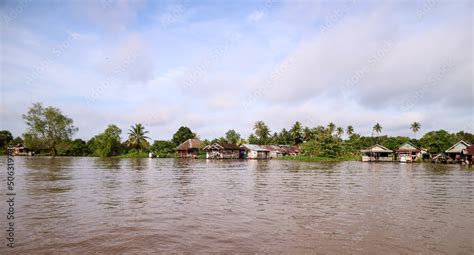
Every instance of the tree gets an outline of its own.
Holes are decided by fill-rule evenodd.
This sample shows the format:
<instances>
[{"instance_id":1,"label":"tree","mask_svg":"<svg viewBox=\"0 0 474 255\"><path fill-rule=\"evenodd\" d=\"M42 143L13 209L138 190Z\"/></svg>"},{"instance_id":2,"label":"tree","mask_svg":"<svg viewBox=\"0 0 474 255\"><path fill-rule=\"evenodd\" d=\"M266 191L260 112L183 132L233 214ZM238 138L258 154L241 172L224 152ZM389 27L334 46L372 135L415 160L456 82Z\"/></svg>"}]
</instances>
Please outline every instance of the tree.
<instances>
[{"instance_id":1,"label":"tree","mask_svg":"<svg viewBox=\"0 0 474 255\"><path fill-rule=\"evenodd\" d=\"M338 127L336 130L336 136L339 138L341 138L342 134L344 134L344 131L342 127Z\"/></svg>"},{"instance_id":2,"label":"tree","mask_svg":"<svg viewBox=\"0 0 474 255\"><path fill-rule=\"evenodd\" d=\"M333 135L332 134L334 133L336 126L333 122L331 122L328 124L328 128L327 126L329 134Z\"/></svg>"},{"instance_id":3,"label":"tree","mask_svg":"<svg viewBox=\"0 0 474 255\"><path fill-rule=\"evenodd\" d=\"M349 137L353 135L354 133L354 129L352 125L348 125L350 126L347 126L346 133Z\"/></svg>"},{"instance_id":4,"label":"tree","mask_svg":"<svg viewBox=\"0 0 474 255\"><path fill-rule=\"evenodd\" d=\"M290 133L292 137L292 143L295 144L301 144L303 141L303 132L301 123L297 121L292 127L290 130Z\"/></svg>"},{"instance_id":5,"label":"tree","mask_svg":"<svg viewBox=\"0 0 474 255\"><path fill-rule=\"evenodd\" d=\"M27 134L44 144L51 152L54 157L57 153L57 146L61 141L70 139L78 130L73 124L73 120L62 113L59 109L51 106L45 108L41 103L35 103L28 111L28 113L23 115L23 117L28 127Z\"/></svg>"},{"instance_id":6,"label":"tree","mask_svg":"<svg viewBox=\"0 0 474 255\"><path fill-rule=\"evenodd\" d=\"M465 140L463 141L467 142L471 144L474 144L474 134L467 132L463 131L459 131L459 132L455 134L457 138L457 140Z\"/></svg>"},{"instance_id":7,"label":"tree","mask_svg":"<svg viewBox=\"0 0 474 255\"><path fill-rule=\"evenodd\" d=\"M416 140L416 133L420 130L421 126L420 123L416 122L414 122L410 125L412 126L410 128L413 132Z\"/></svg>"},{"instance_id":8,"label":"tree","mask_svg":"<svg viewBox=\"0 0 474 255\"><path fill-rule=\"evenodd\" d=\"M20 144L24 143L24 140L20 137L18 136L12 140L10 144L13 145Z\"/></svg>"},{"instance_id":9,"label":"tree","mask_svg":"<svg viewBox=\"0 0 474 255\"><path fill-rule=\"evenodd\" d=\"M32 134L26 133L23 135L24 139L24 144L32 151L36 153L34 154L38 153L49 150L48 149L47 147L42 141L42 140Z\"/></svg>"},{"instance_id":10,"label":"tree","mask_svg":"<svg viewBox=\"0 0 474 255\"><path fill-rule=\"evenodd\" d=\"M151 147L151 151L160 157L168 157L168 156L173 154L175 146L174 145L171 141L160 140L156 140Z\"/></svg>"},{"instance_id":11,"label":"tree","mask_svg":"<svg viewBox=\"0 0 474 255\"><path fill-rule=\"evenodd\" d=\"M76 139L72 141L65 141L58 146L59 147L58 152L59 155L74 156L86 156L90 154L90 152L89 148L87 144L84 140L80 139Z\"/></svg>"},{"instance_id":12,"label":"tree","mask_svg":"<svg viewBox=\"0 0 474 255\"><path fill-rule=\"evenodd\" d=\"M377 133L378 136L381 132L383 128L379 123L375 123L377 124L375 126L374 124L373 131Z\"/></svg>"},{"instance_id":13,"label":"tree","mask_svg":"<svg viewBox=\"0 0 474 255\"><path fill-rule=\"evenodd\" d=\"M432 131L425 134L420 140L420 145L425 148L426 148L432 153L442 153L455 143L458 139L455 134L451 134L444 130L440 130L436 131Z\"/></svg>"},{"instance_id":14,"label":"tree","mask_svg":"<svg viewBox=\"0 0 474 255\"><path fill-rule=\"evenodd\" d=\"M3 131L0 131L0 149L2 153L4 153L9 144L13 141L13 137L10 131L5 130L1 130Z\"/></svg>"},{"instance_id":15,"label":"tree","mask_svg":"<svg viewBox=\"0 0 474 255\"><path fill-rule=\"evenodd\" d=\"M303 141L310 141L313 137L313 132L310 127L305 127L303 130Z\"/></svg>"},{"instance_id":16,"label":"tree","mask_svg":"<svg viewBox=\"0 0 474 255\"><path fill-rule=\"evenodd\" d=\"M259 139L253 134L251 134L248 139L248 143L251 144L255 144L259 143Z\"/></svg>"},{"instance_id":17,"label":"tree","mask_svg":"<svg viewBox=\"0 0 474 255\"><path fill-rule=\"evenodd\" d=\"M254 126L255 136L257 137L259 145L260 144L264 144L268 143L269 138L270 134L270 130L266 124L262 121L257 121ZM250 136L249 139L250 141Z\"/></svg>"},{"instance_id":18,"label":"tree","mask_svg":"<svg viewBox=\"0 0 474 255\"><path fill-rule=\"evenodd\" d=\"M178 129L178 130L173 136L172 141L175 147L179 145L185 141L196 137L196 134L192 132L190 128L182 126Z\"/></svg>"},{"instance_id":19,"label":"tree","mask_svg":"<svg viewBox=\"0 0 474 255\"><path fill-rule=\"evenodd\" d=\"M226 143L234 144L238 144L241 138L240 134L235 131L236 130L230 129L232 130L228 130L225 135L225 140L228 142Z\"/></svg>"},{"instance_id":20,"label":"tree","mask_svg":"<svg viewBox=\"0 0 474 255\"><path fill-rule=\"evenodd\" d=\"M302 145L302 150L303 154L307 156L318 157L324 157L335 158L342 155L344 151L340 139L335 137L325 130L319 130L315 132L317 132L316 139L307 142Z\"/></svg>"},{"instance_id":21,"label":"tree","mask_svg":"<svg viewBox=\"0 0 474 255\"><path fill-rule=\"evenodd\" d=\"M287 131L284 127L280 133L275 133L272 138L272 143L275 144L285 145L290 144L294 141L293 140L292 136L289 131Z\"/></svg>"},{"instance_id":22,"label":"tree","mask_svg":"<svg viewBox=\"0 0 474 255\"><path fill-rule=\"evenodd\" d=\"M94 137L92 141L89 142L91 149L96 156L103 157L107 157L119 154L122 148L121 139L120 140L121 129L111 123L104 132Z\"/></svg>"},{"instance_id":23,"label":"tree","mask_svg":"<svg viewBox=\"0 0 474 255\"><path fill-rule=\"evenodd\" d=\"M150 138L145 135L149 132L145 130L142 124L136 124L130 128L128 132L129 137L127 141L127 145L132 148L142 151L143 148L147 148L149 145L147 139L149 139Z\"/></svg>"}]
</instances>

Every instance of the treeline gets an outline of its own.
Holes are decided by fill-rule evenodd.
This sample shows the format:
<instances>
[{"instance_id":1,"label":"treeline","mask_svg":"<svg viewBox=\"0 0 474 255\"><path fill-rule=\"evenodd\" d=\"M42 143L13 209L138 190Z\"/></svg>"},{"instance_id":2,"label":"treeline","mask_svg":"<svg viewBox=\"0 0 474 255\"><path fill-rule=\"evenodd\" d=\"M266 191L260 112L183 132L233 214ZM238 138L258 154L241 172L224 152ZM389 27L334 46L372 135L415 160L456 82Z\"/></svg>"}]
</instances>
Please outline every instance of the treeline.
<instances>
[{"instance_id":1,"label":"treeline","mask_svg":"<svg viewBox=\"0 0 474 255\"><path fill-rule=\"evenodd\" d=\"M455 133L450 133L444 130L432 131L426 133L419 139L402 136L394 136L382 135L383 126L378 123L374 125L371 136L362 136L355 132L354 127L350 125L345 128L341 127L337 127L333 122L325 126L309 127L304 127L300 122L296 122L290 129L283 129L279 132L272 133L267 125L262 121L257 121L253 127L254 133L249 136L248 142L258 144L272 144L277 145L281 144L296 145L300 145L303 155L313 157L338 158L346 158L359 155L360 150L367 148L375 144L381 144L390 149L395 150L405 142L409 142L416 146L425 148L432 154L442 153L459 140L463 140L470 143L474 143L474 134L462 131ZM415 122L410 125L407 125L407 129L411 130L416 138L417 133L421 127L421 123Z\"/></svg>"},{"instance_id":2,"label":"treeline","mask_svg":"<svg viewBox=\"0 0 474 255\"><path fill-rule=\"evenodd\" d=\"M13 138L12 134L6 130L0 131L0 144L1 152L5 153L7 147L22 143L37 155L86 156L108 157L112 156L123 157L146 157L149 151L160 157L173 157L177 146L188 139L200 137L188 127L180 127L170 140L156 140L150 143L151 139L147 136L148 132L142 124L134 124L127 132L127 137L126 141L121 140L122 130L115 125L111 124L102 132L86 141L81 139L72 139L78 130L73 124L73 120L54 107L45 107L40 103L35 103L23 117L28 127L22 138ZM253 133L246 139L233 129L229 130L221 137L203 141L203 146L214 143L228 143L240 145L246 143L265 145L300 145L303 155L311 157L342 158L357 156L361 150L377 143L382 144L386 147L393 150L405 142L410 142L414 145L428 149L433 154L442 152L461 139L470 143L474 143L474 135L463 131L456 133L450 133L444 130L432 131L426 133L419 139L400 136L393 137L382 134L383 127L378 123L374 125L372 136L360 136L352 126L338 127L333 122L325 126L305 127L298 121L288 129L283 129L279 132L271 132L270 128L262 121L257 121L253 127ZM412 131L415 137L421 127L420 123L415 122L406 127Z\"/></svg>"}]
</instances>

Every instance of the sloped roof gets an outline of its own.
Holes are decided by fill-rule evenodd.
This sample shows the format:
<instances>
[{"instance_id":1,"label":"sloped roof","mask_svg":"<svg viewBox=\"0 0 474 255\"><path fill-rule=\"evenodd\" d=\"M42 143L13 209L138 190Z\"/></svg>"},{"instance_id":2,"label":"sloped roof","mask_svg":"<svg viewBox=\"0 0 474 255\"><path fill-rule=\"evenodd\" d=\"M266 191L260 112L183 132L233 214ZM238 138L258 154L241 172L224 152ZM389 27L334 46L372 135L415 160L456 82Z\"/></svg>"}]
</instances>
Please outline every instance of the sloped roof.
<instances>
[{"instance_id":1,"label":"sloped roof","mask_svg":"<svg viewBox=\"0 0 474 255\"><path fill-rule=\"evenodd\" d=\"M447 151L446 149L445 153L461 153L462 151L463 150L467 148L470 144L462 140L451 146Z\"/></svg>"},{"instance_id":2,"label":"sloped roof","mask_svg":"<svg viewBox=\"0 0 474 255\"><path fill-rule=\"evenodd\" d=\"M20 143L18 144L17 144L13 147L16 148L25 148L24 144Z\"/></svg>"},{"instance_id":3,"label":"sloped roof","mask_svg":"<svg viewBox=\"0 0 474 255\"><path fill-rule=\"evenodd\" d=\"M367 149L363 150L360 151L364 153L369 152L384 152L389 153L393 152L393 151L379 144L377 144L372 146Z\"/></svg>"},{"instance_id":4,"label":"sloped roof","mask_svg":"<svg viewBox=\"0 0 474 255\"><path fill-rule=\"evenodd\" d=\"M202 149L207 150L218 149L233 150L240 150L240 147L234 144L222 143L213 143L215 144L208 145Z\"/></svg>"},{"instance_id":5,"label":"sloped roof","mask_svg":"<svg viewBox=\"0 0 474 255\"><path fill-rule=\"evenodd\" d=\"M269 151L268 149L261 147L263 146L252 144L243 144L241 147L248 150L257 151Z\"/></svg>"},{"instance_id":6,"label":"sloped roof","mask_svg":"<svg viewBox=\"0 0 474 255\"><path fill-rule=\"evenodd\" d=\"M18 144L17 144L13 146L10 146L7 148L12 149L22 149L23 147L23 149L27 148L23 145L25 144L20 143Z\"/></svg>"},{"instance_id":7,"label":"sloped roof","mask_svg":"<svg viewBox=\"0 0 474 255\"><path fill-rule=\"evenodd\" d=\"M199 139L193 138L194 139L189 139L179 145L176 149L177 150L184 150L195 149L199 149L202 143Z\"/></svg>"},{"instance_id":8,"label":"sloped roof","mask_svg":"<svg viewBox=\"0 0 474 255\"><path fill-rule=\"evenodd\" d=\"M270 151L280 152L282 151L280 147L275 145L267 145L263 146L260 147L264 147L262 148L266 149Z\"/></svg>"},{"instance_id":9,"label":"sloped roof","mask_svg":"<svg viewBox=\"0 0 474 255\"><path fill-rule=\"evenodd\" d=\"M415 146L409 142L406 142L402 144L398 149L398 151L419 151L419 149Z\"/></svg>"}]
</instances>

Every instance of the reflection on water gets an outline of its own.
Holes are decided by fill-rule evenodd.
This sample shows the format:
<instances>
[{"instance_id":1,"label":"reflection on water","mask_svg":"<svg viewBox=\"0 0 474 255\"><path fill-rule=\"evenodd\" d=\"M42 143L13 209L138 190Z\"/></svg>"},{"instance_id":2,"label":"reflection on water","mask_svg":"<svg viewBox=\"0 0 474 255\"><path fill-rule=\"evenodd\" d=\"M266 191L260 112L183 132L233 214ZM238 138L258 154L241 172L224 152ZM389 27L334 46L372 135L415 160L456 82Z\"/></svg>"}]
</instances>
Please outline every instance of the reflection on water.
<instances>
[{"instance_id":1,"label":"reflection on water","mask_svg":"<svg viewBox=\"0 0 474 255\"><path fill-rule=\"evenodd\" d=\"M176 159L126 159L17 157L15 162L17 171L16 181L17 197L17 246L13 251L1 246L0 253L119 253L184 253L234 252L251 253L321 253L398 254L402 253L457 254L474 254L474 171L451 165L344 162L313 163L290 161L251 161L238 160L224 161ZM5 185L0 185L0 192L5 193ZM1 203L0 210L5 211L5 203ZM5 168L5 157L0 167Z\"/></svg>"}]
</instances>

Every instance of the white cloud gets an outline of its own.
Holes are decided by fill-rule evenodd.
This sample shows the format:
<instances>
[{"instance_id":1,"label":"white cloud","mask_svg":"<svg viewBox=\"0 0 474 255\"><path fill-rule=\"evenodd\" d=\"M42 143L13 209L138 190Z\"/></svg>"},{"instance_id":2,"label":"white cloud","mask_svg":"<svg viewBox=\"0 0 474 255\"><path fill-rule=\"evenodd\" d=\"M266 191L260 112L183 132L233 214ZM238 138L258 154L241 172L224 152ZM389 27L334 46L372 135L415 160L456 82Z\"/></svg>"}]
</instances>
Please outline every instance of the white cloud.
<instances>
[{"instance_id":1,"label":"white cloud","mask_svg":"<svg viewBox=\"0 0 474 255\"><path fill-rule=\"evenodd\" d=\"M81 138L88 138L104 129L108 123L117 123L123 130L140 121L150 130L152 138L169 139L179 126L187 125L204 138L220 137L231 127L246 137L252 130L252 124L258 120L266 120L274 132L289 126L298 120L309 126L324 125L331 121L341 126L354 125L357 131L368 135L375 122L381 122L386 133L409 135L407 123L417 120L427 129L445 128L454 132L472 123L474 96L472 82L472 32L471 15L462 4L443 3L424 13L422 19L417 18L417 4L408 8L403 4L392 3L378 6L363 2L350 3L352 8L343 9L345 5L326 2L283 3L252 12L247 17L248 10L219 11L219 6L187 6L183 18L164 29L159 19L154 18L155 10L144 11L144 2L119 2L105 7L89 1L76 11L81 20L84 14L93 19L93 26L87 21L76 26L77 19L65 17L59 20L72 28L65 30L53 28L46 32L37 30L35 24L20 23L21 17L12 22L9 27L2 27L1 64L2 103L0 110L2 126L20 135L25 129L21 115L31 103L38 101L57 106L74 119ZM59 58L52 61L30 88L22 86L28 74L46 58L69 32L80 35ZM191 70L202 68L203 60L211 58L216 49L222 49L229 34L238 34L239 38L226 46L190 88L179 87ZM351 78L355 81L347 94L341 88ZM43 19L46 14L35 12L31 19ZM98 95L88 104L85 99L94 94ZM432 87L424 86L433 79L437 85ZM446 72L440 71L448 64L453 67ZM252 101L248 108L243 105L251 97ZM400 103L407 103L408 107L400 109ZM388 42L391 46L381 51ZM212 18L202 14L213 14ZM108 80L110 85L102 86Z\"/></svg>"},{"instance_id":2,"label":"white cloud","mask_svg":"<svg viewBox=\"0 0 474 255\"><path fill-rule=\"evenodd\" d=\"M247 20L250 22L256 22L260 20L264 17L265 13L262 11L260 11L258 10L253 12L247 16Z\"/></svg>"}]
</instances>

